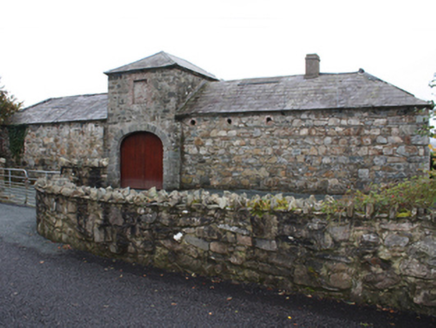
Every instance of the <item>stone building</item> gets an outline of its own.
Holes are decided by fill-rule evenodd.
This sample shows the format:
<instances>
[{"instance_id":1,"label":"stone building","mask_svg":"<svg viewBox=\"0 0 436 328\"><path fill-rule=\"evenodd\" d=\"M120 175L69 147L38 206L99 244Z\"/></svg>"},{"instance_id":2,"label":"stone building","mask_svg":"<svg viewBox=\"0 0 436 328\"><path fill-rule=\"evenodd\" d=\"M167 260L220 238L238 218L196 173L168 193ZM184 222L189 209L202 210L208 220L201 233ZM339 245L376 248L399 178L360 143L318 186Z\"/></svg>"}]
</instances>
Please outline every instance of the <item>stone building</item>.
<instances>
[{"instance_id":1,"label":"stone building","mask_svg":"<svg viewBox=\"0 0 436 328\"><path fill-rule=\"evenodd\" d=\"M27 126L21 162L15 164L28 168L50 170L59 170L61 165L60 158L83 160L91 158L102 158L104 154L104 134L107 115L107 94L96 94L94 95L84 95L49 99L35 105L31 106L16 114L12 119L13 124Z\"/></svg>"},{"instance_id":2,"label":"stone building","mask_svg":"<svg viewBox=\"0 0 436 328\"><path fill-rule=\"evenodd\" d=\"M429 163L428 138L419 135L417 131L424 123L428 103L363 71L336 74L320 73L320 59L316 54L306 55L306 74L299 75L223 81L193 64L165 52L161 52L136 62L108 71L108 93L50 99L30 107L15 115L11 124L28 126L21 163L27 167L45 169L59 169L61 156L67 159L91 159L108 158L108 183L117 186L145 189L153 186L170 190L199 188L272 190L318 193L343 193L348 188L361 188L370 183L388 182L416 175L420 169L427 169Z\"/></svg>"}]
</instances>

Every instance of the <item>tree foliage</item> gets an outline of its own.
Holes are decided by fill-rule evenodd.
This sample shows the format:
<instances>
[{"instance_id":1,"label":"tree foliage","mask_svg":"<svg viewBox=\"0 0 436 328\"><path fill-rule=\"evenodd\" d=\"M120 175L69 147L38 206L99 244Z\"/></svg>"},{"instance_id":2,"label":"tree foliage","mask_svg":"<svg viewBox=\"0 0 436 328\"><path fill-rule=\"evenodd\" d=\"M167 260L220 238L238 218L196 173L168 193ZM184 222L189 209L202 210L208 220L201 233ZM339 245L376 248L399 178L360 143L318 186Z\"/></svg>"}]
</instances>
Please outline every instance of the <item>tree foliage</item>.
<instances>
[{"instance_id":1,"label":"tree foliage","mask_svg":"<svg viewBox=\"0 0 436 328\"><path fill-rule=\"evenodd\" d=\"M425 124L417 131L422 135L427 136L431 138L436 138L436 132L435 127L433 123L436 118L436 108L435 103L432 99L429 104L429 108L423 111L427 113L427 117L424 122ZM429 87L433 89L433 88L436 89L436 73L434 73L434 77L433 78L429 83ZM436 95L436 93L433 93L433 95ZM434 151L433 148L432 151Z\"/></svg>"},{"instance_id":2,"label":"tree foliage","mask_svg":"<svg viewBox=\"0 0 436 328\"><path fill-rule=\"evenodd\" d=\"M429 121L430 123L428 128L429 130L429 135L432 139L436 137L435 128L431 123L433 118L433 123L436 118L435 110L435 106L433 106L433 110L431 111L430 112L430 117ZM436 147L432 146L430 143L429 147L431 152L430 154L431 158L431 169L436 171ZM435 88L436 90L436 73L434 73L434 76L432 80L429 84L430 88ZM432 94L436 96L436 92Z\"/></svg>"},{"instance_id":3,"label":"tree foliage","mask_svg":"<svg viewBox=\"0 0 436 328\"><path fill-rule=\"evenodd\" d=\"M24 125L9 125L7 126L9 138L9 149L13 158L17 164L18 162L19 164L21 156L23 153L25 141L26 131L26 126Z\"/></svg>"},{"instance_id":4,"label":"tree foliage","mask_svg":"<svg viewBox=\"0 0 436 328\"><path fill-rule=\"evenodd\" d=\"M10 95L8 91L3 88L5 87L0 84L0 124L4 124L10 116L20 109L22 105L22 103L17 101L15 97L12 95ZM0 83L1 81L1 76L0 78Z\"/></svg>"},{"instance_id":5,"label":"tree foliage","mask_svg":"<svg viewBox=\"0 0 436 328\"><path fill-rule=\"evenodd\" d=\"M435 139L436 135L434 128L436 128L430 124L429 130L430 132L429 136ZM435 88L436 90L436 73L434 73L434 76L432 80L429 84L430 88ZM430 119L435 118L436 118L435 111L435 105L433 101L433 107L431 111L430 112ZM435 95L435 93L432 94Z\"/></svg>"},{"instance_id":6,"label":"tree foliage","mask_svg":"<svg viewBox=\"0 0 436 328\"><path fill-rule=\"evenodd\" d=\"M431 82L430 80L429 86L432 88L436 87L436 73L434 73L434 77L433 78Z\"/></svg>"}]
</instances>

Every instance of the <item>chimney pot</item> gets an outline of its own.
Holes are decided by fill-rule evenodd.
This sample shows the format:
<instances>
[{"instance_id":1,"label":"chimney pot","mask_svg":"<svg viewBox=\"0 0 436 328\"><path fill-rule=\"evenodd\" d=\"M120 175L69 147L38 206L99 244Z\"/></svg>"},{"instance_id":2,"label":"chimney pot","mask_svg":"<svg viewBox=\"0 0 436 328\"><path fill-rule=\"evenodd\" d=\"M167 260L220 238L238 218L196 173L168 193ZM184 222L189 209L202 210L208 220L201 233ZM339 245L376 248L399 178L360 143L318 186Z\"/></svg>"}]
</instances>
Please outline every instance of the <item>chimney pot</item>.
<instances>
[{"instance_id":1,"label":"chimney pot","mask_svg":"<svg viewBox=\"0 0 436 328\"><path fill-rule=\"evenodd\" d=\"M307 54L305 59L306 61L306 68L305 79L309 79L318 77L320 73L320 57L316 54Z\"/></svg>"}]
</instances>

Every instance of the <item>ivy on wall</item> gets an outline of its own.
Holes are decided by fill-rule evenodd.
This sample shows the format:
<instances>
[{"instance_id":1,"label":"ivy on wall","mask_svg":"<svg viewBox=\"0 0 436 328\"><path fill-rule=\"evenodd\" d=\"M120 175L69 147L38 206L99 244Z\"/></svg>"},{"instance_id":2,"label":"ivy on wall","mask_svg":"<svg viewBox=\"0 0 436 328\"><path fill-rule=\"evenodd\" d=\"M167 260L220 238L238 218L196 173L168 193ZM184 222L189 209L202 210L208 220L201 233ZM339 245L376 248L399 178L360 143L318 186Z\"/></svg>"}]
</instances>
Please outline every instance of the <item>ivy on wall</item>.
<instances>
[{"instance_id":1,"label":"ivy on wall","mask_svg":"<svg viewBox=\"0 0 436 328\"><path fill-rule=\"evenodd\" d=\"M24 125L8 125L7 128L8 128L9 142L9 148L12 156L17 163L18 163L23 152L24 148L24 144L26 133L26 128L28 128Z\"/></svg>"}]
</instances>

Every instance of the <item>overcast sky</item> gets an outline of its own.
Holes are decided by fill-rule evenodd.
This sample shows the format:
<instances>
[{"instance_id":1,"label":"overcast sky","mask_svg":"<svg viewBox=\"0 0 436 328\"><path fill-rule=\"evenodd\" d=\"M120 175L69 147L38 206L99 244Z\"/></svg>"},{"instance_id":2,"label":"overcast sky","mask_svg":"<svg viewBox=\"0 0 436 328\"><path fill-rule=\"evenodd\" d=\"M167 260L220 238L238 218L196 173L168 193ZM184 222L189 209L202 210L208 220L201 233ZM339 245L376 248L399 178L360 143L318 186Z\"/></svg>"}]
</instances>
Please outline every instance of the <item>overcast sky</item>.
<instances>
[{"instance_id":1,"label":"overcast sky","mask_svg":"<svg viewBox=\"0 0 436 328\"><path fill-rule=\"evenodd\" d=\"M77 0L73 1L47 0L0 0L0 75L4 86L27 106L52 97L107 92L107 78L103 72L146 57L162 50L187 60L225 80L254 77L303 74L305 54L316 53L321 57L321 72L354 72L360 68L425 100L433 99L428 84L436 70L436 0L319 1L265 0L152 0L103 0Z\"/></svg>"}]
</instances>

